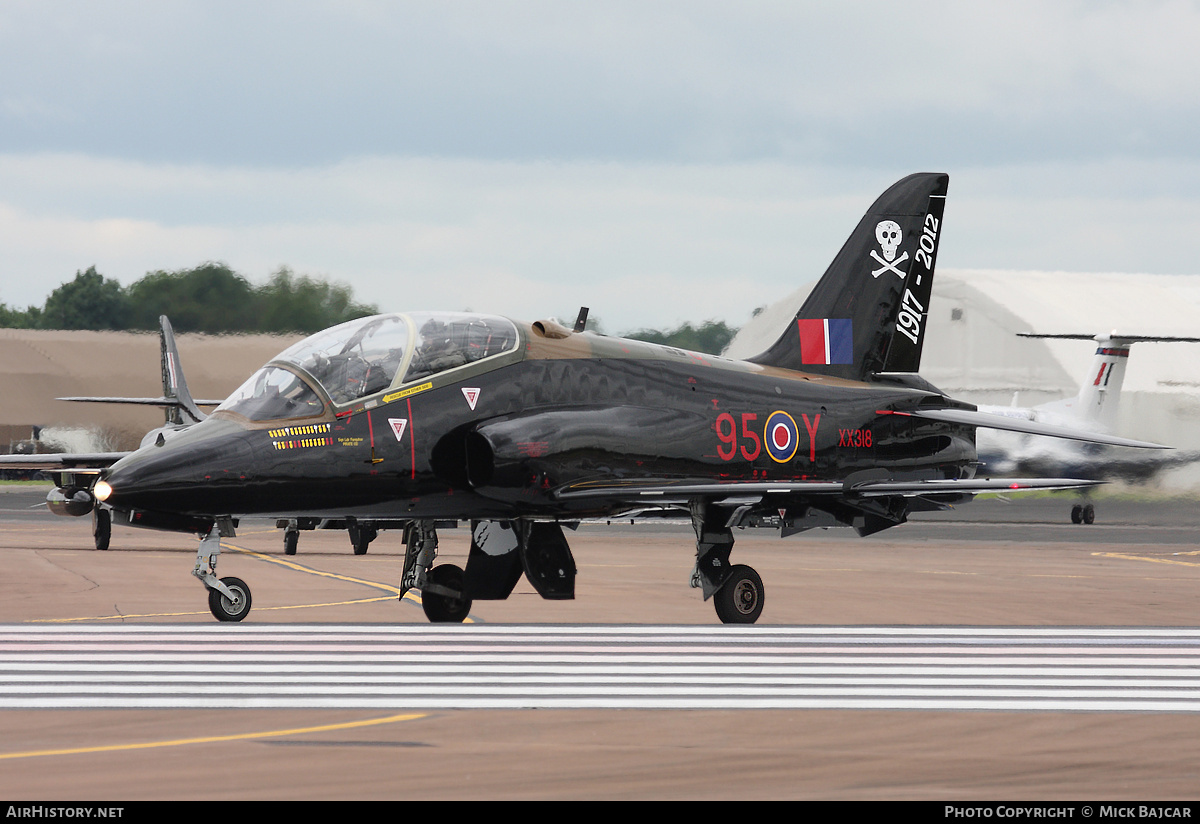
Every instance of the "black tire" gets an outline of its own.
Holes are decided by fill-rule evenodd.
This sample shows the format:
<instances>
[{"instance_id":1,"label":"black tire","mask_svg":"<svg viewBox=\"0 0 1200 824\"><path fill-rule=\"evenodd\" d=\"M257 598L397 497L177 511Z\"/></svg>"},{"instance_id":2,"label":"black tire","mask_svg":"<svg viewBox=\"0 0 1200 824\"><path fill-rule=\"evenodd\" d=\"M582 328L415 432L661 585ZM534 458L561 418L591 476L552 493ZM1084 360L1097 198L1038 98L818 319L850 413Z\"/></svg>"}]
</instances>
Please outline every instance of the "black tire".
<instances>
[{"instance_id":1,"label":"black tire","mask_svg":"<svg viewBox=\"0 0 1200 824\"><path fill-rule=\"evenodd\" d=\"M1094 523L1095 519L1094 505L1089 504L1083 507L1082 518L1083 523L1089 525Z\"/></svg>"},{"instance_id":2,"label":"black tire","mask_svg":"<svg viewBox=\"0 0 1200 824\"><path fill-rule=\"evenodd\" d=\"M735 623L754 624L761 615L764 603L764 588L760 577L754 569L745 565L735 565L726 581L713 597L714 605L718 616L722 622L728 624Z\"/></svg>"},{"instance_id":3,"label":"black tire","mask_svg":"<svg viewBox=\"0 0 1200 824\"><path fill-rule=\"evenodd\" d=\"M423 591L421 597L424 611L429 621L436 623L450 622L461 623L468 617L472 604L470 599L452 597ZM464 578L464 571L453 564L445 564L432 568L428 574L429 582L460 592L463 588Z\"/></svg>"},{"instance_id":4,"label":"black tire","mask_svg":"<svg viewBox=\"0 0 1200 824\"><path fill-rule=\"evenodd\" d=\"M1071 522L1074 524L1081 524L1083 521L1083 505L1077 504L1072 507L1071 514Z\"/></svg>"},{"instance_id":5,"label":"black tire","mask_svg":"<svg viewBox=\"0 0 1200 824\"><path fill-rule=\"evenodd\" d=\"M298 546L299 531L286 530L284 536L284 549L285 555L291 556L296 554Z\"/></svg>"},{"instance_id":6,"label":"black tire","mask_svg":"<svg viewBox=\"0 0 1200 824\"><path fill-rule=\"evenodd\" d=\"M240 600L235 606L220 590L209 589L209 605L211 613L221 622L237 622L243 620L249 612L251 607L251 595L249 587L240 579L235 577L221 578L222 583L239 596Z\"/></svg>"},{"instance_id":7,"label":"black tire","mask_svg":"<svg viewBox=\"0 0 1200 824\"><path fill-rule=\"evenodd\" d=\"M96 550L106 550L110 547L111 531L111 514L109 510L100 508L98 505L93 511L93 532Z\"/></svg>"}]
</instances>

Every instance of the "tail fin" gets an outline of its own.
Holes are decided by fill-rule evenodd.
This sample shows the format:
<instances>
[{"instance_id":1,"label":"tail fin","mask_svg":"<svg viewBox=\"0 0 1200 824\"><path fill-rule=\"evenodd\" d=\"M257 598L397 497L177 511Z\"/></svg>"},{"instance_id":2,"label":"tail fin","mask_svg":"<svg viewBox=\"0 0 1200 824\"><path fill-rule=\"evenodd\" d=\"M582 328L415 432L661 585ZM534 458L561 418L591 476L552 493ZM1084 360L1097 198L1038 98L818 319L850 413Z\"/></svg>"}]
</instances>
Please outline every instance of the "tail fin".
<instances>
[{"instance_id":1,"label":"tail fin","mask_svg":"<svg viewBox=\"0 0 1200 824\"><path fill-rule=\"evenodd\" d=\"M752 362L858 380L866 380L876 373L915 373L919 369L949 176L941 173L919 173L904 178L885 191L868 210L786 330L770 349L752 358Z\"/></svg>"},{"instance_id":2,"label":"tail fin","mask_svg":"<svg viewBox=\"0 0 1200 824\"><path fill-rule=\"evenodd\" d=\"M174 403L163 406L167 424L184 425L199 423L207 416L200 411L189 391L182 369L172 327L167 316L163 314L160 318L160 343L163 398Z\"/></svg>"},{"instance_id":3,"label":"tail fin","mask_svg":"<svg viewBox=\"0 0 1200 824\"><path fill-rule=\"evenodd\" d=\"M1132 335L1118 335L1114 332L1095 336L1080 334L1048 334L1018 333L1020 337L1083 340L1095 340L1097 347L1094 358L1076 398L1054 403L1063 410L1069 412L1088 428L1110 431L1116 427L1119 401L1131 345L1137 342L1200 342L1200 338Z\"/></svg>"}]
</instances>

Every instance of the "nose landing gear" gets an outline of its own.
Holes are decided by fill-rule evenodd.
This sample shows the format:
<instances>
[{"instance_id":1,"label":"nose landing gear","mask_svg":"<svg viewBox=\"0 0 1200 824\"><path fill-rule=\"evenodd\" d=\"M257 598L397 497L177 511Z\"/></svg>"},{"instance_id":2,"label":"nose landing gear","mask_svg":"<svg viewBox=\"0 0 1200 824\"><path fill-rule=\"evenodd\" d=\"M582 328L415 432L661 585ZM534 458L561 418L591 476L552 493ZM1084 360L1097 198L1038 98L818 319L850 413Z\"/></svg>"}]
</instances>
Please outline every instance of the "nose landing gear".
<instances>
[{"instance_id":1,"label":"nose landing gear","mask_svg":"<svg viewBox=\"0 0 1200 824\"><path fill-rule=\"evenodd\" d=\"M249 613L251 605L251 595L249 587L240 579L235 577L217 578L215 572L219 553L221 536L234 537L232 522L228 519L223 519L206 534L202 534L193 573L209 591L209 607L214 617L223 622L240 622Z\"/></svg>"}]
</instances>

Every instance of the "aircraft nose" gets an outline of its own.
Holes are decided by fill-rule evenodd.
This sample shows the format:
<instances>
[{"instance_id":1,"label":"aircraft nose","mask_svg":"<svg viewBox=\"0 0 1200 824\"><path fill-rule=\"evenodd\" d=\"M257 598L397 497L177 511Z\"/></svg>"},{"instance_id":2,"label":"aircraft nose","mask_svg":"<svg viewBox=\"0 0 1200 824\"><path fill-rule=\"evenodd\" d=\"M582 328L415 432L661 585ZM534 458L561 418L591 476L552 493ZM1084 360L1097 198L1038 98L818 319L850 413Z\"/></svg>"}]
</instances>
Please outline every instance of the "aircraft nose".
<instances>
[{"instance_id":1,"label":"aircraft nose","mask_svg":"<svg viewBox=\"0 0 1200 824\"><path fill-rule=\"evenodd\" d=\"M103 479L109 490L104 502L117 509L141 509L178 512L193 512L198 504L195 493L198 488L230 479L244 479L249 466L252 452L240 427L206 426L206 421L161 443L145 446L113 465Z\"/></svg>"}]
</instances>

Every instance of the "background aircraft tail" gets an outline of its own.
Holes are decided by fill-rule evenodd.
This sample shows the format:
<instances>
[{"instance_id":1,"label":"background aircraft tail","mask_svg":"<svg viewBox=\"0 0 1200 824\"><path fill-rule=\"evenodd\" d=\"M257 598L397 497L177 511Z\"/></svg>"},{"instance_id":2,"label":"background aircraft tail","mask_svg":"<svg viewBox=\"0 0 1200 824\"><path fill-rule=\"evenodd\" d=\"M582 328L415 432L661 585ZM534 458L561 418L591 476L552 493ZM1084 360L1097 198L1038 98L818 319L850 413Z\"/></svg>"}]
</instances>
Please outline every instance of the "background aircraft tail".
<instances>
[{"instance_id":1,"label":"background aircraft tail","mask_svg":"<svg viewBox=\"0 0 1200 824\"><path fill-rule=\"evenodd\" d=\"M941 173L921 173L908 176L887 189L870 207L787 328L770 349L748 360L756 363L865 381L879 373L915 373L919 369L949 176Z\"/></svg>"},{"instance_id":2,"label":"background aircraft tail","mask_svg":"<svg viewBox=\"0 0 1200 824\"><path fill-rule=\"evenodd\" d=\"M1063 414L1070 415L1086 428L1110 432L1116 427L1119 401L1128 361L1130 345L1137 342L1200 342L1200 338L1135 335L1118 335L1114 333L1097 335L1017 333L1022 337L1056 339L1095 340L1097 347L1093 361L1076 397L1047 406Z\"/></svg>"},{"instance_id":3,"label":"background aircraft tail","mask_svg":"<svg viewBox=\"0 0 1200 824\"><path fill-rule=\"evenodd\" d=\"M198 423L205 419L206 415L200 411L190 393L184 376L172 327L167 316L163 314L160 318L160 342L163 397L174 404L164 405L167 423L178 425L186 425Z\"/></svg>"}]
</instances>

